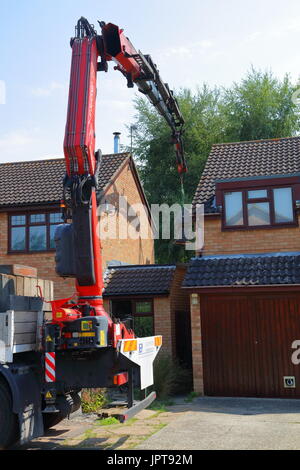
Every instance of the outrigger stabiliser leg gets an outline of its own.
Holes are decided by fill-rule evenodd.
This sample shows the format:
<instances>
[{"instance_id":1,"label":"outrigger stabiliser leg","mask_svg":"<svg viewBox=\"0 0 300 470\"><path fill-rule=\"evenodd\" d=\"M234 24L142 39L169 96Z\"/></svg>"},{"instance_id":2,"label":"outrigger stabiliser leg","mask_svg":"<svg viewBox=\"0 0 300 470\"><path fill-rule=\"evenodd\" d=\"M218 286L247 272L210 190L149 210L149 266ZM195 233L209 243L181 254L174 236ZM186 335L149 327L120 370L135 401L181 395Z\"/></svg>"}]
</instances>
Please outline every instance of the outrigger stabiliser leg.
<instances>
[{"instance_id":1,"label":"outrigger stabiliser leg","mask_svg":"<svg viewBox=\"0 0 300 470\"><path fill-rule=\"evenodd\" d=\"M127 373L128 374L127 391L127 401L114 401L108 404L109 407L126 407L123 413L113 414L111 415L118 419L122 423L129 419L130 419L142 410L148 407L156 398L156 392L152 392L142 400L138 401L134 399L134 368L130 368ZM105 417L107 416L104 412L103 415Z\"/></svg>"}]
</instances>

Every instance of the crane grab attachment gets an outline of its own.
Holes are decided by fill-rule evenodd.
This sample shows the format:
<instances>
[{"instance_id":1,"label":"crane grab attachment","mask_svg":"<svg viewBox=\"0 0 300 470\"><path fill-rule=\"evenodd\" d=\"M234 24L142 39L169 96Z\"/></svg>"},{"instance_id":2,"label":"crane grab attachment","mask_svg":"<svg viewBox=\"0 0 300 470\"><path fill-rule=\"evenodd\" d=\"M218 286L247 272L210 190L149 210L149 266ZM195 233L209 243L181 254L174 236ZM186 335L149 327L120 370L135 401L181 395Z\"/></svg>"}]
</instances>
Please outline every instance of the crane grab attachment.
<instances>
[{"instance_id":1,"label":"crane grab attachment","mask_svg":"<svg viewBox=\"0 0 300 470\"><path fill-rule=\"evenodd\" d=\"M124 31L117 26L111 23L99 22L102 29L103 52L102 55L102 64L104 64L109 60L114 60L117 64L115 69L120 71L127 78L127 87L132 87L136 84L139 91L145 95L151 103L164 118L172 130L172 140L175 146L178 172L181 174L187 171L182 142L182 136L184 121L183 117L179 109L177 101L167 83L163 83L158 70L150 55L143 55L141 51L136 51L129 39L125 36Z\"/></svg>"}]
</instances>

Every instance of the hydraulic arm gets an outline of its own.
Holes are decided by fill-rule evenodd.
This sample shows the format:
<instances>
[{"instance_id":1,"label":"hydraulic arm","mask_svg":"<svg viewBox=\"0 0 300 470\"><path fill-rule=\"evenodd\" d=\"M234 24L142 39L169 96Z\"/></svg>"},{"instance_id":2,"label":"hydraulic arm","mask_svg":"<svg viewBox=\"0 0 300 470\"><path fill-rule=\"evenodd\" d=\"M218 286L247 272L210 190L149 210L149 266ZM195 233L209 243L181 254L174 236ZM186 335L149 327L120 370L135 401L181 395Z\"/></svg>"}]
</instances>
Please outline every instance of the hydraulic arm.
<instances>
[{"instance_id":1,"label":"hydraulic arm","mask_svg":"<svg viewBox=\"0 0 300 470\"><path fill-rule=\"evenodd\" d=\"M84 17L77 22L76 37L71 40L71 45L73 50L69 108L65 144L65 152L68 168L73 165L68 159L74 160L74 154L71 149L78 148L78 172L81 173L84 169L95 170L95 165L93 161L95 140L94 127L94 121L96 90L96 71L108 71L108 61L116 62L115 70L119 70L126 78L128 87L132 87L136 84L140 92L144 94L163 117L171 128L173 143L175 144L178 172L183 174L187 169L183 151L182 138L184 119L179 109L177 101L169 87L161 78L158 70L150 55L144 55L136 50L121 28L111 23L99 22L103 34L98 36L93 26ZM77 111L77 127L75 123L74 115ZM83 74L79 77L77 73L80 69ZM85 157L84 145L87 151L86 162ZM82 125L79 135L80 121Z\"/></svg>"},{"instance_id":2,"label":"hydraulic arm","mask_svg":"<svg viewBox=\"0 0 300 470\"><path fill-rule=\"evenodd\" d=\"M137 52L118 25L100 23L102 34L98 35L94 27L84 18L80 18L75 29L75 37L71 39L72 55L68 107L64 143L66 173L63 184L64 223L58 226L55 234L56 248L56 272L63 277L73 277L76 281L76 298L63 299L52 302L52 321L46 325L45 338L45 412L53 412L57 393L62 390L85 387L107 387L128 382L130 391L128 401L129 405L133 405L133 368L139 368L141 389L150 386L153 382L152 363L161 345L162 337L136 338L132 329L119 320L111 317L104 309L102 300L103 280L100 241L97 232L98 217L96 192L99 166L101 162L101 151L95 152L95 126L96 82L97 72L108 71L108 62L113 60L116 64L115 69L120 71L126 77L128 87L136 86L150 101L170 126L176 153L177 169L181 177L187 171L182 144L183 119L176 100L167 84L162 81L157 68L150 56ZM74 357L79 358L74 372L73 365ZM147 399L147 404L155 399L153 395Z\"/></svg>"},{"instance_id":3,"label":"hydraulic arm","mask_svg":"<svg viewBox=\"0 0 300 470\"><path fill-rule=\"evenodd\" d=\"M164 118L170 127L172 132L172 139L175 146L178 172L181 174L187 171L182 142L182 136L184 121L183 117L179 109L177 101L167 83L163 83L158 70L150 55L144 55L135 49L128 38L124 34L123 30L111 23L99 22L102 29L102 38L100 42L102 49L100 69L107 70L107 61L113 60L117 63L115 69L120 71L127 78L127 87L132 87L136 84L139 91L145 95L156 109Z\"/></svg>"},{"instance_id":4,"label":"hydraulic arm","mask_svg":"<svg viewBox=\"0 0 300 470\"><path fill-rule=\"evenodd\" d=\"M172 137L175 147L178 172L181 176L186 170L182 141L182 132L184 121L176 100L167 84L162 81L157 68L150 56L137 51L119 27L111 23L100 22L103 35L98 35L95 29L85 18L81 18L76 25L76 36L71 39L72 55L68 109L64 143L64 151L66 163L66 177L64 183L64 199L72 218L72 228L66 231L58 230L58 240L57 271L61 276L75 276L79 301L89 305L93 314L107 316L102 307L102 291L103 287L100 248L100 242L96 232L97 222L97 204L96 199L97 173L101 158L100 152L95 152L95 121L96 81L97 71L108 71L108 61L112 60L117 64L115 68L125 76L129 87L136 85L166 120L171 129ZM68 236L73 238L73 244L60 240Z\"/></svg>"}]
</instances>

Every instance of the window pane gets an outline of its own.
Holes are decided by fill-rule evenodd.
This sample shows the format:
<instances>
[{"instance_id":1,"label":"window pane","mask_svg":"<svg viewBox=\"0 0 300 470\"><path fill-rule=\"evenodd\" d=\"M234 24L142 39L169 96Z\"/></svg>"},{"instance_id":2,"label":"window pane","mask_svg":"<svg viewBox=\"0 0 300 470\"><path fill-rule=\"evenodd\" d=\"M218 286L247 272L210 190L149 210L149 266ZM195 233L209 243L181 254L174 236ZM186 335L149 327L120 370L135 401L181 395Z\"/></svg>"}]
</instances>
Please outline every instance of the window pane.
<instances>
[{"instance_id":1,"label":"window pane","mask_svg":"<svg viewBox=\"0 0 300 470\"><path fill-rule=\"evenodd\" d=\"M276 223L292 222L294 219L293 209L292 194L291 188L279 188L273 190L274 198L275 220Z\"/></svg>"},{"instance_id":2,"label":"window pane","mask_svg":"<svg viewBox=\"0 0 300 470\"><path fill-rule=\"evenodd\" d=\"M14 225L25 225L26 221L26 216L24 215L17 215L15 216L11 216L11 224Z\"/></svg>"},{"instance_id":3,"label":"window pane","mask_svg":"<svg viewBox=\"0 0 300 470\"><path fill-rule=\"evenodd\" d=\"M50 248L55 248L55 243L54 239L55 231L57 227L60 224L53 225L55 224L51 225L50 226Z\"/></svg>"},{"instance_id":4,"label":"window pane","mask_svg":"<svg viewBox=\"0 0 300 470\"><path fill-rule=\"evenodd\" d=\"M151 302L147 302L143 301L145 302L136 302L136 313L152 313L152 304Z\"/></svg>"},{"instance_id":5,"label":"window pane","mask_svg":"<svg viewBox=\"0 0 300 470\"><path fill-rule=\"evenodd\" d=\"M34 214L30 215L30 223L41 223L45 222L45 214Z\"/></svg>"},{"instance_id":6,"label":"window pane","mask_svg":"<svg viewBox=\"0 0 300 470\"><path fill-rule=\"evenodd\" d=\"M226 225L234 226L235 225L243 225L244 221L243 218L243 211L242 192L230 192L225 194L225 207L226 221Z\"/></svg>"},{"instance_id":7,"label":"window pane","mask_svg":"<svg viewBox=\"0 0 300 470\"><path fill-rule=\"evenodd\" d=\"M154 334L153 327L153 319L152 315L150 316L135 316L134 319L134 326L133 328L135 333L137 337L151 336Z\"/></svg>"},{"instance_id":8,"label":"window pane","mask_svg":"<svg viewBox=\"0 0 300 470\"><path fill-rule=\"evenodd\" d=\"M58 213L50 213L50 223L62 223L62 215L59 211Z\"/></svg>"},{"instance_id":9,"label":"window pane","mask_svg":"<svg viewBox=\"0 0 300 470\"><path fill-rule=\"evenodd\" d=\"M25 227L13 227L11 230L11 249L14 250L25 250L26 245L25 242Z\"/></svg>"},{"instance_id":10,"label":"window pane","mask_svg":"<svg viewBox=\"0 0 300 470\"><path fill-rule=\"evenodd\" d=\"M248 197L249 199L262 198L267 198L267 190L251 190L253 191L248 191Z\"/></svg>"},{"instance_id":11,"label":"window pane","mask_svg":"<svg viewBox=\"0 0 300 470\"><path fill-rule=\"evenodd\" d=\"M28 229L30 230L29 235L29 250L32 251L46 250L46 226L32 226Z\"/></svg>"},{"instance_id":12,"label":"window pane","mask_svg":"<svg viewBox=\"0 0 300 470\"><path fill-rule=\"evenodd\" d=\"M270 203L267 202L263 203L252 203L248 204L248 224L252 226L263 225L269 225L270 223L270 215L269 204Z\"/></svg>"}]
</instances>

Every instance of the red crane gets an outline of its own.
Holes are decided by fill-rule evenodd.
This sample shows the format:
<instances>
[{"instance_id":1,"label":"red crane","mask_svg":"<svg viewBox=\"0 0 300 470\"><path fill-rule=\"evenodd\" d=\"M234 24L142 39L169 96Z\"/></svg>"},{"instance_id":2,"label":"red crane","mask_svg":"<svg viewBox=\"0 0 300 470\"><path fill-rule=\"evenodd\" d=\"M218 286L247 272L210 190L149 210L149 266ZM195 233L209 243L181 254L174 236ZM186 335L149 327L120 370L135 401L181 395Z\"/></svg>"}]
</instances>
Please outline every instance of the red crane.
<instances>
[{"instance_id":1,"label":"red crane","mask_svg":"<svg viewBox=\"0 0 300 470\"><path fill-rule=\"evenodd\" d=\"M150 101L166 120L172 131L172 139L175 146L178 171L180 175L187 171L182 144L182 132L184 121L176 100L166 83L161 80L158 70L150 56L137 51L119 27L111 23L99 22L103 33L99 36L93 26L84 18L80 18L76 27L76 36L71 39L72 57L68 108L64 144L64 150L67 174L64 183L64 202L71 211L73 222L74 251L72 260L64 256L63 263L58 254L58 274L69 274L67 269L72 265L71 273L77 280L78 299L93 307L93 314L106 315L102 306L103 275L101 262L100 241L96 233L97 219L97 204L96 200L97 174L101 160L100 154L95 152L95 123L96 83L97 71L108 71L108 61L116 61L115 69L121 71L126 78L128 87L133 87L135 83L138 88Z\"/></svg>"},{"instance_id":2,"label":"red crane","mask_svg":"<svg viewBox=\"0 0 300 470\"><path fill-rule=\"evenodd\" d=\"M103 280L100 239L97 234L97 202L96 197L98 169L101 164L101 151L95 152L95 126L96 82L97 72L107 72L109 60L116 63L115 69L120 71L126 78L128 87L137 86L165 119L170 127L175 148L178 172L182 176L187 170L183 151L182 136L184 121L175 98L167 84L162 81L157 68L150 56L137 51L119 27L111 23L99 22L103 34L98 35L94 27L84 18L80 18L75 29L75 37L71 39L72 55L68 107L64 143L64 152L66 164L66 174L63 184L64 195L63 200L65 223L58 226L55 236L56 242L56 272L63 277L72 277L76 279L76 299L63 299L52 302L52 322L48 324L46 335L46 352L53 366L55 351L81 351L83 355L88 350L110 348L114 352L119 351L125 355L130 351L140 350L141 356L129 359L141 367L142 388L152 383L153 375L149 371L149 364L141 362L144 338L125 343L135 338L134 332L123 323L111 317L104 309L102 300ZM115 356L103 354L99 359L98 365L106 370L114 370L114 383L125 381L124 364L117 366ZM48 406L54 403L56 377L46 376L50 400L45 399ZM152 362L161 344L161 337L156 335L153 339L154 349L153 356L147 360ZM65 355L60 355L61 371L66 369ZM112 378L101 381L102 386L110 385Z\"/></svg>"}]
</instances>

